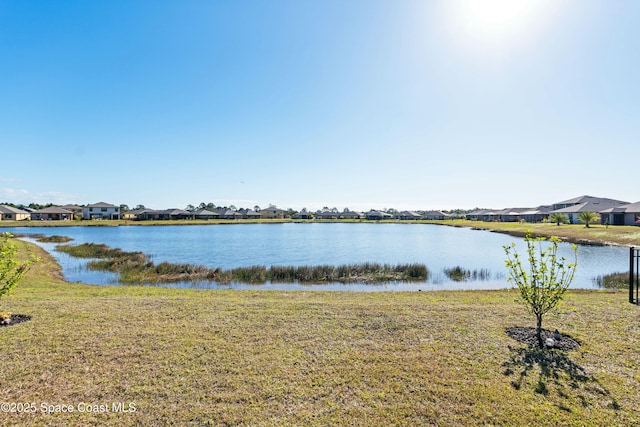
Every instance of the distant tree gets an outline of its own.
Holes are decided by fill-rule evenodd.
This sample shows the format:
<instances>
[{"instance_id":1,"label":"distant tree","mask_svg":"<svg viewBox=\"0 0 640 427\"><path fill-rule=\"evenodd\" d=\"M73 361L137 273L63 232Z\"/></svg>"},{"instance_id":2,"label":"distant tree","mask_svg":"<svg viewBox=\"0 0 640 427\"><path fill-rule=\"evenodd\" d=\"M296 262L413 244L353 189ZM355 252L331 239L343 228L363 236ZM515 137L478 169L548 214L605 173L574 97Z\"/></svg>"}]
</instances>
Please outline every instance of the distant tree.
<instances>
[{"instance_id":1,"label":"distant tree","mask_svg":"<svg viewBox=\"0 0 640 427\"><path fill-rule=\"evenodd\" d=\"M585 228L589 228L591 222L595 222L599 220L599 216L594 212L586 211L585 212L581 212L578 216L578 218L581 222L585 223Z\"/></svg>"},{"instance_id":2,"label":"distant tree","mask_svg":"<svg viewBox=\"0 0 640 427\"><path fill-rule=\"evenodd\" d=\"M135 206L134 210L143 210L147 208L143 205L143 204L139 204Z\"/></svg>"},{"instance_id":3,"label":"distant tree","mask_svg":"<svg viewBox=\"0 0 640 427\"><path fill-rule=\"evenodd\" d=\"M544 238L533 238L529 232L525 238L527 245L527 251L528 271L523 265L519 254L515 249L515 243L503 247L507 255L506 266L509 271L509 281L513 282L518 287L522 301L536 318L536 335L539 347L543 349L542 330L542 316L556 307L562 300L564 294L573 280L577 264L577 246L573 244L574 258L574 263L566 263L566 258L559 258L557 254L560 239L553 236L549 239L550 245L543 249L541 242L545 240Z\"/></svg>"},{"instance_id":4,"label":"distant tree","mask_svg":"<svg viewBox=\"0 0 640 427\"><path fill-rule=\"evenodd\" d=\"M195 206L194 206L190 204L186 206L185 210L189 212L195 212L196 210Z\"/></svg>"},{"instance_id":5,"label":"distant tree","mask_svg":"<svg viewBox=\"0 0 640 427\"><path fill-rule=\"evenodd\" d=\"M255 212L260 212L261 209L259 205L255 205L253 209L254 209Z\"/></svg>"},{"instance_id":6,"label":"distant tree","mask_svg":"<svg viewBox=\"0 0 640 427\"><path fill-rule=\"evenodd\" d=\"M235 205L230 205L229 208L229 210L236 211L237 211L237 209Z\"/></svg>"},{"instance_id":7,"label":"distant tree","mask_svg":"<svg viewBox=\"0 0 640 427\"><path fill-rule=\"evenodd\" d=\"M121 213L128 212L130 210L128 205L124 204L120 204L120 211Z\"/></svg>"},{"instance_id":8,"label":"distant tree","mask_svg":"<svg viewBox=\"0 0 640 427\"><path fill-rule=\"evenodd\" d=\"M566 214L562 213L553 213L549 215L549 221L556 224L558 227L560 224L564 224L569 222L569 218Z\"/></svg>"}]
</instances>

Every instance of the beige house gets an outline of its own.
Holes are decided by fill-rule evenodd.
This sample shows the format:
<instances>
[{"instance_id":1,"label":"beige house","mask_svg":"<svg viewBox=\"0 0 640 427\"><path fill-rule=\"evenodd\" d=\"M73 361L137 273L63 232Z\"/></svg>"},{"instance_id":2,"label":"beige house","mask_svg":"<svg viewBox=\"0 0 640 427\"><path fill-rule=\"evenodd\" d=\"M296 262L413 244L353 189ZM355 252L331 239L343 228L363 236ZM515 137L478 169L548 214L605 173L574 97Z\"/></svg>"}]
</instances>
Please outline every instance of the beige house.
<instances>
[{"instance_id":1,"label":"beige house","mask_svg":"<svg viewBox=\"0 0 640 427\"><path fill-rule=\"evenodd\" d=\"M283 219L287 217L287 212L278 208L270 206L269 208L264 209L260 210L260 214L262 219Z\"/></svg>"},{"instance_id":2,"label":"beige house","mask_svg":"<svg viewBox=\"0 0 640 427\"><path fill-rule=\"evenodd\" d=\"M0 205L0 220L15 221L27 220L31 219L31 214L28 212L20 209L5 205Z\"/></svg>"}]
</instances>

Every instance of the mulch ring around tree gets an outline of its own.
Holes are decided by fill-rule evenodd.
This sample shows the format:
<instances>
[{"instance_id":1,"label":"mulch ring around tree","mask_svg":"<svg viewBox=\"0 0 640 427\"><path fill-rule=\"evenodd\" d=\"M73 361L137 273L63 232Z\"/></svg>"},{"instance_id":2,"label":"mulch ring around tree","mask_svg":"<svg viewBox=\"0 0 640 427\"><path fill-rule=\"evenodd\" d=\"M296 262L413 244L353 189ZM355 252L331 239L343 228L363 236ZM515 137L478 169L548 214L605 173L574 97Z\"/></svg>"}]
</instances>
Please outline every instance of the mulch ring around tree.
<instances>
[{"instance_id":1,"label":"mulch ring around tree","mask_svg":"<svg viewBox=\"0 0 640 427\"><path fill-rule=\"evenodd\" d=\"M29 321L31 318L31 316L18 314L12 314L10 318L11 319L4 319L0 320L0 327L7 326L11 326L19 324L25 322Z\"/></svg>"},{"instance_id":2,"label":"mulch ring around tree","mask_svg":"<svg viewBox=\"0 0 640 427\"><path fill-rule=\"evenodd\" d=\"M518 341L537 348L538 344L536 333L536 328L530 327L510 327L505 329L506 334L510 337ZM580 347L581 345L578 341L567 335L562 333L559 339L554 338L554 332L543 329L541 334L544 342L548 337L554 340L553 348L566 351L570 350L574 350Z\"/></svg>"}]
</instances>

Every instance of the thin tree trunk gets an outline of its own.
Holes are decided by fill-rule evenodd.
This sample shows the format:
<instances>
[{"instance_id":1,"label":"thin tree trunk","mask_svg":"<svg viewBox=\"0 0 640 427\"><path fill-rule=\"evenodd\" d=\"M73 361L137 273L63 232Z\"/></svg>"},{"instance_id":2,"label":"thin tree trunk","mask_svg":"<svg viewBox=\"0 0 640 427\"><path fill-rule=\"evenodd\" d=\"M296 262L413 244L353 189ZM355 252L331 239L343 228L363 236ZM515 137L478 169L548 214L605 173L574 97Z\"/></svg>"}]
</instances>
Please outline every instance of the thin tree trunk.
<instances>
[{"instance_id":1,"label":"thin tree trunk","mask_svg":"<svg viewBox=\"0 0 640 427\"><path fill-rule=\"evenodd\" d=\"M539 348L543 349L544 345L542 338L542 315L537 313L536 318L537 322L536 329L536 334L538 342Z\"/></svg>"}]
</instances>

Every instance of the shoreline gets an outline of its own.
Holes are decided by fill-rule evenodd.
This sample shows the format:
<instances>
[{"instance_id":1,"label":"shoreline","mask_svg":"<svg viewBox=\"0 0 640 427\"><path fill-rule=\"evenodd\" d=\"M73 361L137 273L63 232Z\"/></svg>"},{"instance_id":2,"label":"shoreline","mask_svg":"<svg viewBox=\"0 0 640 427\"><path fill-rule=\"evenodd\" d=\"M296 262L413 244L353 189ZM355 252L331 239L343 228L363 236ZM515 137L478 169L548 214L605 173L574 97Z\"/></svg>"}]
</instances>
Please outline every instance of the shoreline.
<instances>
[{"instance_id":1,"label":"shoreline","mask_svg":"<svg viewBox=\"0 0 640 427\"><path fill-rule=\"evenodd\" d=\"M517 237L524 237L528 232L537 237L547 237L555 236L569 243L593 246L618 246L629 247L640 246L640 227L632 226L607 226L596 224L587 228L582 224L566 224L559 226L549 223L518 223L488 222L464 220L385 220L381 221L361 220L305 220L283 219L245 219L241 220L176 220L154 221L108 220L76 221L8 221L0 223L0 232L5 228L22 228L47 227L58 228L71 227L164 226L225 225L262 224L335 224L339 223L352 224L400 224L407 225L426 224L464 228L501 233Z\"/></svg>"}]
</instances>

